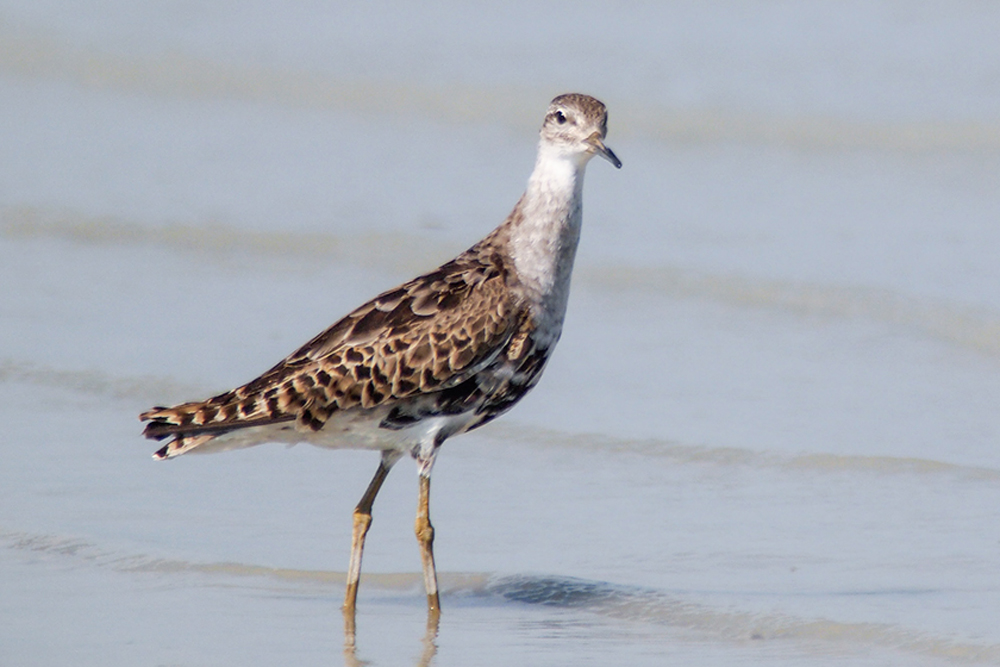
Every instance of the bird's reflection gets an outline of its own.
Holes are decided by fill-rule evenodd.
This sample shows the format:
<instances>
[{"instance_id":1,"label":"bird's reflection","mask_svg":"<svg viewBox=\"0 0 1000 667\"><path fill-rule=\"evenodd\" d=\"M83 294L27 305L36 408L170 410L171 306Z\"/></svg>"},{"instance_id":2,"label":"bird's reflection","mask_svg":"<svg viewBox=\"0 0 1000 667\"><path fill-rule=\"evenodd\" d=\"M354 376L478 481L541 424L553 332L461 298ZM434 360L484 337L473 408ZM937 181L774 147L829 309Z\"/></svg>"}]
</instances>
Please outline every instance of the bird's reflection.
<instances>
[{"instance_id":1,"label":"bird's reflection","mask_svg":"<svg viewBox=\"0 0 1000 667\"><path fill-rule=\"evenodd\" d=\"M417 667L428 667L437 652L437 646L435 642L439 631L440 615L440 609L429 609L427 618L426 631L421 641L422 649L420 657L417 663ZM362 667L369 664L357 657L356 632L356 611L344 609L344 659L345 667Z\"/></svg>"}]
</instances>

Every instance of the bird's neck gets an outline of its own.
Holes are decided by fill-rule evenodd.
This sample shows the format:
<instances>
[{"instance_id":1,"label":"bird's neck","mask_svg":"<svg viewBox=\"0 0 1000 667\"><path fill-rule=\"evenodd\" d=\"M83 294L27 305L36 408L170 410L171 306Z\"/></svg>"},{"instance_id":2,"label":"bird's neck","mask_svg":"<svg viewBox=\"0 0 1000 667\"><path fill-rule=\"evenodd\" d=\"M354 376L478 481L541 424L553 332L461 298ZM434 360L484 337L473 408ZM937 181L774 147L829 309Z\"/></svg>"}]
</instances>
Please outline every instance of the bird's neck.
<instances>
[{"instance_id":1,"label":"bird's neck","mask_svg":"<svg viewBox=\"0 0 1000 667\"><path fill-rule=\"evenodd\" d=\"M587 156L566 156L542 145L526 190L512 215L509 241L510 251L519 281L540 317L561 321L568 297L572 269L579 238L582 219L582 188Z\"/></svg>"}]
</instances>

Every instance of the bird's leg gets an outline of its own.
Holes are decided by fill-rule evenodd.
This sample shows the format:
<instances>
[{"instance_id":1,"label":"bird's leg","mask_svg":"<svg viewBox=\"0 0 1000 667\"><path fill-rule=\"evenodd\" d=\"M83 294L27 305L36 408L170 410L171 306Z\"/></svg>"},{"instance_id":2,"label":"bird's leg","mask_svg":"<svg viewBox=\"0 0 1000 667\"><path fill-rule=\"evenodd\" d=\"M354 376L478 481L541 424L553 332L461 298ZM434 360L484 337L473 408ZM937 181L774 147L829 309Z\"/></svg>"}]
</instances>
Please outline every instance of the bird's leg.
<instances>
[{"instance_id":1,"label":"bird's leg","mask_svg":"<svg viewBox=\"0 0 1000 667\"><path fill-rule=\"evenodd\" d=\"M355 509L353 515L353 523L351 557L348 572L344 608L345 620L349 617L352 625L355 610L364 544L366 535L372 520L371 511L374 500L389 472L392 466L399 459L399 454L395 452L383 452L379 466L367 489Z\"/></svg>"},{"instance_id":2,"label":"bird's leg","mask_svg":"<svg viewBox=\"0 0 1000 667\"><path fill-rule=\"evenodd\" d=\"M415 523L415 532L420 548L423 567L423 574L428 603L429 623L440 615L440 605L437 582L437 577L432 548L434 536L434 529L430 521L429 509L430 478L429 474L419 474L419 492L418 505Z\"/></svg>"}]
</instances>

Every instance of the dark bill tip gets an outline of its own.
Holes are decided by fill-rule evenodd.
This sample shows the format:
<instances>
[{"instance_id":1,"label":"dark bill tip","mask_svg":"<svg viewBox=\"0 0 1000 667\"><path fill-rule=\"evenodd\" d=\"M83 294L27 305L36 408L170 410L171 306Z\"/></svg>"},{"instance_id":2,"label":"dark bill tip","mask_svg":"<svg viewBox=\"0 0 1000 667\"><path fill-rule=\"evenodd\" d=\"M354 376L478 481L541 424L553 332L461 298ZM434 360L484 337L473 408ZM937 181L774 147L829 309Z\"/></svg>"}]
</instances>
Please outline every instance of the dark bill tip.
<instances>
[{"instance_id":1,"label":"dark bill tip","mask_svg":"<svg viewBox=\"0 0 1000 667\"><path fill-rule=\"evenodd\" d=\"M623 166L621 162L611 149L606 146L600 136L598 132L593 133L586 142L594 149L595 153L601 156L613 164L615 167L620 169Z\"/></svg>"},{"instance_id":2,"label":"dark bill tip","mask_svg":"<svg viewBox=\"0 0 1000 667\"><path fill-rule=\"evenodd\" d=\"M599 151L600 154L618 169L622 168L622 163L618 157L614 154L615 153L605 146L603 151Z\"/></svg>"}]
</instances>

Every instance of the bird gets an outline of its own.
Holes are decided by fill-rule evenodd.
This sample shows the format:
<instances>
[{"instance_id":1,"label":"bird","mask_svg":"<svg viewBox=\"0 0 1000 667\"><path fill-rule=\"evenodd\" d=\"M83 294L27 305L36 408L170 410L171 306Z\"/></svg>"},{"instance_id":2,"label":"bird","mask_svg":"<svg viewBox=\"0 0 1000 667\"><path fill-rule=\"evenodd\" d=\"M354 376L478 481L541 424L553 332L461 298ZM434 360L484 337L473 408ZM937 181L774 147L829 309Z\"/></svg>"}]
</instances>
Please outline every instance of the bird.
<instances>
[{"instance_id":1,"label":"bird","mask_svg":"<svg viewBox=\"0 0 1000 667\"><path fill-rule=\"evenodd\" d=\"M311 444L327 448L362 448L381 452L377 470L353 512L352 542L344 605L345 614L355 611L365 538L371 525L374 500L393 465L408 454L416 461L419 486L415 525L429 612L441 613L433 549L434 531L429 512L430 478L438 450L447 439L482 426L510 409L537 384L562 331L582 221L582 194L585 169L591 158L599 155L620 170L622 163L605 143L608 113L604 103L588 95L571 93L556 96L548 107L539 134L537 158L524 192L507 218L480 241L440 267L382 293L351 312L251 382L204 400L153 408L141 414L145 437L166 443L152 455L158 460L171 459L197 449L227 449L271 442Z\"/></svg>"}]
</instances>

